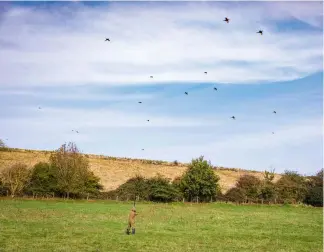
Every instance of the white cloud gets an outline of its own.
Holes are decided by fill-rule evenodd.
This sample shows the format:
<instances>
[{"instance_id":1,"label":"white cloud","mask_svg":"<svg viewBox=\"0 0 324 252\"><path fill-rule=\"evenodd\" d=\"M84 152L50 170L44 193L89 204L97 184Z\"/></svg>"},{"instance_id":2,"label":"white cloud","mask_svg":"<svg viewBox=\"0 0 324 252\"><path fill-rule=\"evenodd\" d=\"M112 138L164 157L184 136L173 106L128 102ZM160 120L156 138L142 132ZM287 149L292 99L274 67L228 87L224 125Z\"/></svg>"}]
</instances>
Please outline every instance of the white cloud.
<instances>
[{"instance_id":1,"label":"white cloud","mask_svg":"<svg viewBox=\"0 0 324 252\"><path fill-rule=\"evenodd\" d=\"M280 15L273 15L277 3L267 3L271 6L269 16L262 12L266 7L240 3L240 8L231 9L221 5L206 3L151 4L142 5L112 3L109 8L101 6L94 8L79 5L72 7L58 8L46 12L40 9L31 9L15 8L4 14L0 31L3 36L2 44L11 44L0 49L1 86L79 85L80 83L114 85L164 82L171 81L211 81L229 83L287 80L294 79L322 70L322 32L297 32L292 30L280 34L274 29L272 21L293 16L315 25L320 14L315 8L309 7L305 13L301 13L299 5L287 14L288 4L280 6ZM222 21L224 16L230 16L231 21L228 25ZM261 26L264 30L264 36L258 36L256 32ZM105 37L110 37L111 43L104 42ZM149 75L154 75L154 80L150 79ZM204 75L203 71L208 71L208 75Z\"/></svg>"}]
</instances>

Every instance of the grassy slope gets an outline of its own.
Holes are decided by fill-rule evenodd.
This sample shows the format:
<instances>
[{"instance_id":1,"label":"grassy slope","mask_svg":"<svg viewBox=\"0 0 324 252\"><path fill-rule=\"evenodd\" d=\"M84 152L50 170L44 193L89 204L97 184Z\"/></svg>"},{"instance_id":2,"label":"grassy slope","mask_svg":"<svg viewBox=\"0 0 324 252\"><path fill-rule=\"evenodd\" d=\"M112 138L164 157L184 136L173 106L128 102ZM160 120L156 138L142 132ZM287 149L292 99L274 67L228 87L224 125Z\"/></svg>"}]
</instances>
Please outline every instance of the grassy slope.
<instances>
[{"instance_id":1,"label":"grassy slope","mask_svg":"<svg viewBox=\"0 0 324 252\"><path fill-rule=\"evenodd\" d=\"M136 222L136 235L127 236L124 232L128 213L131 203L120 203L105 201L88 202L82 201L64 201L0 200L0 251L30 252L53 251L133 251L149 252L160 251L196 251L249 252L254 251L263 252L267 251L286 252L317 252L322 251L322 223L322 208L314 208L283 206L259 206L253 205L239 206L221 203L203 204L147 204L141 203L137 204L138 216Z\"/></svg>"},{"instance_id":2,"label":"grassy slope","mask_svg":"<svg viewBox=\"0 0 324 252\"><path fill-rule=\"evenodd\" d=\"M150 164L142 160L135 160L123 158L119 159L106 157L95 155L88 155L90 160L91 170L93 170L95 174L101 178L101 182L104 186L105 190L111 190L116 188L130 178L138 174L140 174L146 177L151 177L156 175L159 173L169 178L173 179L183 173L186 169L186 165L182 164L175 166L171 163L165 162L161 164ZM10 152L4 151L0 151L0 169L12 163L19 161L31 166L41 161L47 161L51 153L43 151L28 151L17 149L14 151ZM215 170L215 173L220 176L220 183L223 192L234 186L239 177L244 174L250 174L263 179L263 175L261 172L249 171L237 169L228 169L224 168ZM276 174L275 181L281 176Z\"/></svg>"}]
</instances>

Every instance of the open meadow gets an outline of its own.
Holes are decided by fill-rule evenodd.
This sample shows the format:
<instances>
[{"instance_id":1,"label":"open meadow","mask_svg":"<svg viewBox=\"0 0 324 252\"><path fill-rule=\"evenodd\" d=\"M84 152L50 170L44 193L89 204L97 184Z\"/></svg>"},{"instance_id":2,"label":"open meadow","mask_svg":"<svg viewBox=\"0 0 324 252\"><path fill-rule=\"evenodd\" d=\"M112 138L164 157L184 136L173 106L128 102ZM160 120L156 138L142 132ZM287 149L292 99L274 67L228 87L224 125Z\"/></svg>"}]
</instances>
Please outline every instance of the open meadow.
<instances>
[{"instance_id":1,"label":"open meadow","mask_svg":"<svg viewBox=\"0 0 324 252\"><path fill-rule=\"evenodd\" d=\"M132 202L53 200L34 200L18 199L10 200L3 198L0 201L0 251L34 251L170 251L174 252L183 251L242 251L311 252L322 251L323 244L322 239L323 229L322 208L296 206L238 205L221 203L201 204L192 204L172 203L168 204L146 203L138 203L136 207L139 214L136 220L136 234L127 236L125 232L127 218Z\"/></svg>"}]
</instances>

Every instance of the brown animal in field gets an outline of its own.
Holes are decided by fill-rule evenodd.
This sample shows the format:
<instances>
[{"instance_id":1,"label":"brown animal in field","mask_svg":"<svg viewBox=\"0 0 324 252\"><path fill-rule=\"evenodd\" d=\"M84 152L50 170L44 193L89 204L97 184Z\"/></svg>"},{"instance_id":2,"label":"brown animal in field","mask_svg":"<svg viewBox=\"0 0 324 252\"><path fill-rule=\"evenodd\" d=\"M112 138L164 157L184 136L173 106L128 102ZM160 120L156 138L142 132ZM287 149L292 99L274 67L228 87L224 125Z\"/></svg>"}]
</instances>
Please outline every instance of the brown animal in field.
<instances>
[{"instance_id":1,"label":"brown animal in field","mask_svg":"<svg viewBox=\"0 0 324 252\"><path fill-rule=\"evenodd\" d=\"M130 229L132 229L132 234L135 234L135 219L136 215L139 215L136 212L135 206L133 206L129 214L128 222L128 226L126 232L129 236L130 232Z\"/></svg>"}]
</instances>

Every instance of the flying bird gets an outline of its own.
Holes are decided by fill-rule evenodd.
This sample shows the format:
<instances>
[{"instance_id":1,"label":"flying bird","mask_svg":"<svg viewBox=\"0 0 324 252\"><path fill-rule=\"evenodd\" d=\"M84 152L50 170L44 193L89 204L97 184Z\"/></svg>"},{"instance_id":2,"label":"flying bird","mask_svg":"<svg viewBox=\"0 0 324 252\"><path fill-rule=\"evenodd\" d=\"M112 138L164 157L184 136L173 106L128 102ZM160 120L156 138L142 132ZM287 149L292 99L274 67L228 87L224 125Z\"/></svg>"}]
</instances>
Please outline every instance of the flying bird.
<instances>
[{"instance_id":1,"label":"flying bird","mask_svg":"<svg viewBox=\"0 0 324 252\"><path fill-rule=\"evenodd\" d=\"M76 133L79 133L77 130Z\"/></svg>"},{"instance_id":2,"label":"flying bird","mask_svg":"<svg viewBox=\"0 0 324 252\"><path fill-rule=\"evenodd\" d=\"M41 107L38 107L38 109L41 109Z\"/></svg>"},{"instance_id":3,"label":"flying bird","mask_svg":"<svg viewBox=\"0 0 324 252\"><path fill-rule=\"evenodd\" d=\"M144 149L141 150L144 151Z\"/></svg>"},{"instance_id":4,"label":"flying bird","mask_svg":"<svg viewBox=\"0 0 324 252\"><path fill-rule=\"evenodd\" d=\"M276 114L276 111L273 111L274 114Z\"/></svg>"},{"instance_id":5,"label":"flying bird","mask_svg":"<svg viewBox=\"0 0 324 252\"><path fill-rule=\"evenodd\" d=\"M229 23L230 18L229 20L226 16L225 18L226 19L222 20L228 23Z\"/></svg>"},{"instance_id":6,"label":"flying bird","mask_svg":"<svg viewBox=\"0 0 324 252\"><path fill-rule=\"evenodd\" d=\"M188 95L188 92L183 93L187 95Z\"/></svg>"},{"instance_id":7,"label":"flying bird","mask_svg":"<svg viewBox=\"0 0 324 252\"><path fill-rule=\"evenodd\" d=\"M271 133L274 134L274 132Z\"/></svg>"},{"instance_id":8,"label":"flying bird","mask_svg":"<svg viewBox=\"0 0 324 252\"><path fill-rule=\"evenodd\" d=\"M140 100L138 103L142 103Z\"/></svg>"},{"instance_id":9,"label":"flying bird","mask_svg":"<svg viewBox=\"0 0 324 252\"><path fill-rule=\"evenodd\" d=\"M206 74L207 74L207 72L203 72Z\"/></svg>"},{"instance_id":10,"label":"flying bird","mask_svg":"<svg viewBox=\"0 0 324 252\"><path fill-rule=\"evenodd\" d=\"M214 89L215 90L217 91L217 88L215 86Z\"/></svg>"},{"instance_id":11,"label":"flying bird","mask_svg":"<svg viewBox=\"0 0 324 252\"><path fill-rule=\"evenodd\" d=\"M235 116L230 117L235 120Z\"/></svg>"},{"instance_id":12,"label":"flying bird","mask_svg":"<svg viewBox=\"0 0 324 252\"><path fill-rule=\"evenodd\" d=\"M151 120L146 120L149 122Z\"/></svg>"},{"instance_id":13,"label":"flying bird","mask_svg":"<svg viewBox=\"0 0 324 252\"><path fill-rule=\"evenodd\" d=\"M110 39L108 38L106 38L105 41L110 41Z\"/></svg>"},{"instance_id":14,"label":"flying bird","mask_svg":"<svg viewBox=\"0 0 324 252\"><path fill-rule=\"evenodd\" d=\"M150 76L150 78L153 78L153 76Z\"/></svg>"},{"instance_id":15,"label":"flying bird","mask_svg":"<svg viewBox=\"0 0 324 252\"><path fill-rule=\"evenodd\" d=\"M260 33L260 35L263 35L263 30L259 30L259 31L255 33Z\"/></svg>"}]
</instances>

